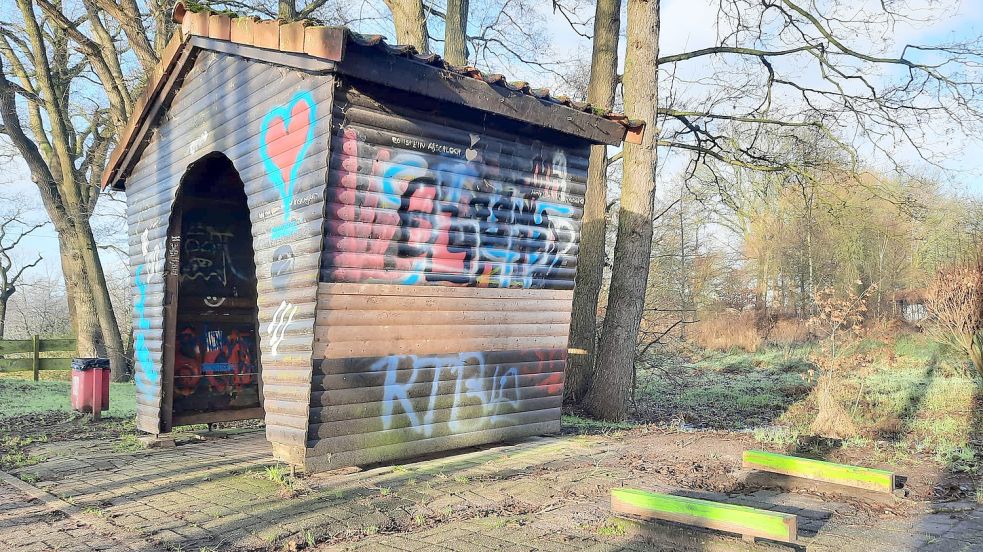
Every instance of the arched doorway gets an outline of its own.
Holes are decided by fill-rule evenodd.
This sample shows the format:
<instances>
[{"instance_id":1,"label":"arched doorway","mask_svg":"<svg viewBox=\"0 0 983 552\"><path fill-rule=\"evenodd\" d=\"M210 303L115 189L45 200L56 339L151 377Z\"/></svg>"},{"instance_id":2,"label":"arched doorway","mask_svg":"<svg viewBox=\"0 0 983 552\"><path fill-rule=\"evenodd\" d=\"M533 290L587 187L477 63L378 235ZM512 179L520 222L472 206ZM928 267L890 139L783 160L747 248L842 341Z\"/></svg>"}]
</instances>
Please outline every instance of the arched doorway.
<instances>
[{"instance_id":1,"label":"arched doorway","mask_svg":"<svg viewBox=\"0 0 983 552\"><path fill-rule=\"evenodd\" d=\"M256 275L249 212L243 183L231 161L221 153L211 153L189 166L182 180L172 212L168 236L167 265L165 269L165 404L162 431L167 432L174 426L262 417L258 336Z\"/></svg>"}]
</instances>

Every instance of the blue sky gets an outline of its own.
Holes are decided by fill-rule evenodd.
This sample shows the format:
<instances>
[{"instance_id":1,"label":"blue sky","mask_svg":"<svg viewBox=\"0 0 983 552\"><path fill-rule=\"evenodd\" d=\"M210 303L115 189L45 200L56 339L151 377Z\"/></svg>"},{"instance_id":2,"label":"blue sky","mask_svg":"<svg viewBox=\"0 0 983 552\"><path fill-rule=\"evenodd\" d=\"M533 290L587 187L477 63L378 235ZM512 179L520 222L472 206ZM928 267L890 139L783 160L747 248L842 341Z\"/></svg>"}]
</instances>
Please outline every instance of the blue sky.
<instances>
[{"instance_id":1,"label":"blue sky","mask_svg":"<svg viewBox=\"0 0 983 552\"><path fill-rule=\"evenodd\" d=\"M849 42L854 47L860 49L887 47L887 51L899 52L899 44L911 42L924 43L940 43L977 39L983 31L983 0L949 1L942 13L948 14L928 24L902 23L891 29L880 29L886 39L878 44L865 43L860 40ZM941 128L933 136L938 149L946 152L941 160L946 170L942 171L921 162L912 151L900 150L896 157L910 161L911 165L937 177L958 193L983 195L983 139L979 136L963 136L944 133ZM716 38L715 20L716 2L709 0L663 0L661 49L664 54L680 52L713 45ZM552 48L560 58L589 57L591 43L571 30L561 16L553 14L546 8L542 15L547 18L544 27L549 30ZM37 218L44 218L37 191L21 161L15 160L1 170L0 185L18 200L38 205ZM45 257L45 266L37 271L59 274L57 239L53 228L48 226L24 242L20 255L24 258L33 257L35 251L40 251ZM536 85L552 85L549 78L527 67L517 66L510 71L510 77L527 80ZM105 252L103 256L109 272L123 270L123 259L114 252ZM886 168L885 159L868 158L864 161L875 167ZM119 211L119 204L102 201L102 211ZM914 3L918 14L918 6L940 5L936 0L919 0ZM109 219L98 216L97 225L106 225ZM124 236L116 235L116 243L125 244Z\"/></svg>"}]
</instances>

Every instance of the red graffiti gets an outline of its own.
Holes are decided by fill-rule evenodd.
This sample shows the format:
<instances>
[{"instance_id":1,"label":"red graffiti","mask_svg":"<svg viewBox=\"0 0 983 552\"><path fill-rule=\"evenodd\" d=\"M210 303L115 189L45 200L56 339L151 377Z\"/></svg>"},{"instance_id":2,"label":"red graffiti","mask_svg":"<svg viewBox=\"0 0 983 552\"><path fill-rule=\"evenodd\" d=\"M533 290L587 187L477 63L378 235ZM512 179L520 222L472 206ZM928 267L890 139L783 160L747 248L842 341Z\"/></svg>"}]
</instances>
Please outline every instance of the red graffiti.
<instances>
[{"instance_id":1,"label":"red graffiti","mask_svg":"<svg viewBox=\"0 0 983 552\"><path fill-rule=\"evenodd\" d=\"M289 116L285 117L277 112L270 118L264 139L270 160L278 169L283 182L289 186L292 179L295 165L302 160L304 150L310 143L310 132L311 107L307 101L296 101L290 107Z\"/></svg>"}]
</instances>

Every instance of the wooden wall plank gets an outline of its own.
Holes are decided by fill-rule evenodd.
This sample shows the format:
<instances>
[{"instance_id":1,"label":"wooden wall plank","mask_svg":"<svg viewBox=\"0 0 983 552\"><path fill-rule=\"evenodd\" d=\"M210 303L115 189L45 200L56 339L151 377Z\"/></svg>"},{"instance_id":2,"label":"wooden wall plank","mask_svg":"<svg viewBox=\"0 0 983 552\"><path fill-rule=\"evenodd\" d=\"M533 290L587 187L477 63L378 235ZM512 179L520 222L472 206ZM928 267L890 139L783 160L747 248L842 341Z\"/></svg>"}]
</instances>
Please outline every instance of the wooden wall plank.
<instances>
[{"instance_id":1,"label":"wooden wall plank","mask_svg":"<svg viewBox=\"0 0 983 552\"><path fill-rule=\"evenodd\" d=\"M306 468L313 471L332 469L345 466L370 464L400 458L408 458L436 452L538 435L560 432L560 420L552 421L463 433L437 438L425 438L412 441L333 454L323 450L308 450Z\"/></svg>"}]
</instances>

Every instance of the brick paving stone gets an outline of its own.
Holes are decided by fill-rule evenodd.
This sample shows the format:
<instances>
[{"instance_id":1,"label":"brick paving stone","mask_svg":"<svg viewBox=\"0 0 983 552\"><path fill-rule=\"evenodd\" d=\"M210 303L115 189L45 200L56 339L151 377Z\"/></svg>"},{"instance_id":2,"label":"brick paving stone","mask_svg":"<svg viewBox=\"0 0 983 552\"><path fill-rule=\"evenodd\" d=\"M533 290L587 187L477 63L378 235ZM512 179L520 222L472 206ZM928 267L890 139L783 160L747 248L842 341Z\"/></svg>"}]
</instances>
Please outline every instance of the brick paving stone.
<instances>
[{"instance_id":1,"label":"brick paving stone","mask_svg":"<svg viewBox=\"0 0 983 552\"><path fill-rule=\"evenodd\" d=\"M25 550L74 550L85 551L117 549L126 548L123 543L102 534L95 528L77 521L60 512L55 511L43 504L4 482L0 482L0 503L3 507L0 511L0 550L8 551Z\"/></svg>"}]
</instances>

